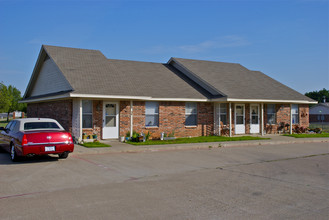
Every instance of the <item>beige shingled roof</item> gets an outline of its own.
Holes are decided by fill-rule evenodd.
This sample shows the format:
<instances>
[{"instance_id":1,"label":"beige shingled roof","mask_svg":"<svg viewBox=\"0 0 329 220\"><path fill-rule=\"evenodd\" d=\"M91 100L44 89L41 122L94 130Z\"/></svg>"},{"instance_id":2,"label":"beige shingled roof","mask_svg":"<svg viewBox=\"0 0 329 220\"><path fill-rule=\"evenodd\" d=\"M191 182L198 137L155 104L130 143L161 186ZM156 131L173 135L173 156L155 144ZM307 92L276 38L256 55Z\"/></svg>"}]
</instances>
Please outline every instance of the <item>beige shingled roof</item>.
<instances>
[{"instance_id":1,"label":"beige shingled roof","mask_svg":"<svg viewBox=\"0 0 329 220\"><path fill-rule=\"evenodd\" d=\"M225 94L228 98L237 99L256 99L279 100L292 100L315 101L284 85L259 71L252 71L239 64L234 63L230 63L207 61L187 59L177 58L172 58L171 60L178 63L186 68L191 73L209 84L218 91Z\"/></svg>"},{"instance_id":2,"label":"beige shingled roof","mask_svg":"<svg viewBox=\"0 0 329 220\"><path fill-rule=\"evenodd\" d=\"M185 59L179 58L171 58L168 64L121 60L107 59L99 50L92 50L71 48L43 45L37 64L23 99L33 99L33 97L29 97L29 92L33 86L33 82L37 76L38 69L46 54L53 60L72 88L70 91L58 91L63 93L97 95L120 96L149 97L157 99L187 99L210 100L217 98L248 99L277 100L294 100L310 102L315 101L284 85L262 73L257 71L251 71L239 64ZM177 68L174 64L178 64L182 69Z\"/></svg>"},{"instance_id":3,"label":"beige shingled roof","mask_svg":"<svg viewBox=\"0 0 329 220\"><path fill-rule=\"evenodd\" d=\"M48 54L55 62L73 88L73 93L80 94L118 95L127 96L146 96L154 98L192 98L205 99L206 97L192 87L168 68L168 65L159 63L143 62L108 59L98 50L88 50L48 46L44 46Z\"/></svg>"}]
</instances>

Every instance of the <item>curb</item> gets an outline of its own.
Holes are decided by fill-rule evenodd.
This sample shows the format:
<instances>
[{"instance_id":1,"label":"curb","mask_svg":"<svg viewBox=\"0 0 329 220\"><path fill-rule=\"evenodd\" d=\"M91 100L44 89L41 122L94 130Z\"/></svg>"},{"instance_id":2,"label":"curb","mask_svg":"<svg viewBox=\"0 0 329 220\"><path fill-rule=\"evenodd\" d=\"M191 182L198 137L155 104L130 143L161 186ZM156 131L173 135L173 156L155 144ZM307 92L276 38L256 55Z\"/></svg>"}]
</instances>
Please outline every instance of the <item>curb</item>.
<instances>
[{"instance_id":1,"label":"curb","mask_svg":"<svg viewBox=\"0 0 329 220\"><path fill-rule=\"evenodd\" d=\"M280 145L283 144L292 144L315 143L329 143L329 138L322 139L318 139L299 140L279 141L269 141L247 142L207 142L203 143L183 144L178 144L173 146L168 144L169 145L153 145L135 146L127 145L127 149L123 149L107 148L94 148L90 149L90 148L83 149L82 145L83 152L74 151L72 154L75 155L82 155L105 154L128 153L156 152L163 151L186 150L210 149L214 148L229 147L252 146Z\"/></svg>"}]
</instances>

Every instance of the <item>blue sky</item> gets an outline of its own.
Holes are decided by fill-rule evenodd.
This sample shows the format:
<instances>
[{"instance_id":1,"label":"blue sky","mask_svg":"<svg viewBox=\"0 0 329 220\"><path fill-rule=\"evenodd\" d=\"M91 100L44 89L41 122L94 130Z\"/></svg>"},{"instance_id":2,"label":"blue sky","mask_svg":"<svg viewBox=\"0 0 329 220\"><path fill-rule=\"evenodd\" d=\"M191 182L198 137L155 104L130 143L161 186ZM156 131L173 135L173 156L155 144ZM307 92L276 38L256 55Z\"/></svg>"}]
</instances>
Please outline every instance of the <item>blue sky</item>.
<instances>
[{"instance_id":1,"label":"blue sky","mask_svg":"<svg viewBox=\"0 0 329 220\"><path fill-rule=\"evenodd\" d=\"M114 0L110 1L100 0L45 0L41 1L29 0L0 0L0 81L16 86L23 94L33 70L39 52L42 44L101 50L107 58L159 62L167 62L170 57L177 57L238 63L252 70L259 70L292 88L302 93L329 87L329 38L328 34L329 8L329 0L230 0L216 0L193 1L182 0L168 1L156 0L140 1Z\"/></svg>"}]
</instances>

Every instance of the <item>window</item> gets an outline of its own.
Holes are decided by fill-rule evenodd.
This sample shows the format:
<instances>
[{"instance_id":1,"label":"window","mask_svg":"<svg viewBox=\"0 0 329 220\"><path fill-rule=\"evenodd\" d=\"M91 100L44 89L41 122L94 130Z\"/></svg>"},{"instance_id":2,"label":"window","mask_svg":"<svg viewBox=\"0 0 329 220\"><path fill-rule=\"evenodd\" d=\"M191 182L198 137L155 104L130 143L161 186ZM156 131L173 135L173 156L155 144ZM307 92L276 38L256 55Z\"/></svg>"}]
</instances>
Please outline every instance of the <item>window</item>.
<instances>
[{"instance_id":1,"label":"window","mask_svg":"<svg viewBox=\"0 0 329 220\"><path fill-rule=\"evenodd\" d=\"M28 122L24 123L24 130L28 130L41 129L60 129L58 125L54 122Z\"/></svg>"},{"instance_id":2,"label":"window","mask_svg":"<svg viewBox=\"0 0 329 220\"><path fill-rule=\"evenodd\" d=\"M292 124L298 124L299 122L299 115L298 106L297 104L293 104L292 106L291 113L292 120Z\"/></svg>"},{"instance_id":3,"label":"window","mask_svg":"<svg viewBox=\"0 0 329 220\"><path fill-rule=\"evenodd\" d=\"M82 128L92 128L92 101L90 100L82 100Z\"/></svg>"},{"instance_id":4,"label":"window","mask_svg":"<svg viewBox=\"0 0 329 220\"><path fill-rule=\"evenodd\" d=\"M18 120L15 125L12 129L13 132L18 132L20 128L20 123Z\"/></svg>"},{"instance_id":5,"label":"window","mask_svg":"<svg viewBox=\"0 0 329 220\"><path fill-rule=\"evenodd\" d=\"M226 103L222 103L221 105L220 103L220 121L224 124L222 125L227 125L227 105Z\"/></svg>"},{"instance_id":6,"label":"window","mask_svg":"<svg viewBox=\"0 0 329 220\"><path fill-rule=\"evenodd\" d=\"M258 125L259 123L259 106L257 105L251 105L250 109L251 111L251 124L253 124Z\"/></svg>"},{"instance_id":7,"label":"window","mask_svg":"<svg viewBox=\"0 0 329 220\"><path fill-rule=\"evenodd\" d=\"M10 121L5 128L8 129L10 129L11 126L14 121Z\"/></svg>"},{"instance_id":8,"label":"window","mask_svg":"<svg viewBox=\"0 0 329 220\"><path fill-rule=\"evenodd\" d=\"M197 126L197 103L191 102L186 102L185 111L185 125L188 126Z\"/></svg>"},{"instance_id":9,"label":"window","mask_svg":"<svg viewBox=\"0 0 329 220\"><path fill-rule=\"evenodd\" d=\"M276 117L275 104L268 104L267 107L267 124L276 124Z\"/></svg>"},{"instance_id":10,"label":"window","mask_svg":"<svg viewBox=\"0 0 329 220\"><path fill-rule=\"evenodd\" d=\"M159 125L159 103L157 102L146 102L145 105L145 126L150 127L158 127Z\"/></svg>"},{"instance_id":11,"label":"window","mask_svg":"<svg viewBox=\"0 0 329 220\"><path fill-rule=\"evenodd\" d=\"M8 123L10 124L7 124L6 129L9 129L7 130L12 131L15 125L16 125L16 121L14 120Z\"/></svg>"}]
</instances>

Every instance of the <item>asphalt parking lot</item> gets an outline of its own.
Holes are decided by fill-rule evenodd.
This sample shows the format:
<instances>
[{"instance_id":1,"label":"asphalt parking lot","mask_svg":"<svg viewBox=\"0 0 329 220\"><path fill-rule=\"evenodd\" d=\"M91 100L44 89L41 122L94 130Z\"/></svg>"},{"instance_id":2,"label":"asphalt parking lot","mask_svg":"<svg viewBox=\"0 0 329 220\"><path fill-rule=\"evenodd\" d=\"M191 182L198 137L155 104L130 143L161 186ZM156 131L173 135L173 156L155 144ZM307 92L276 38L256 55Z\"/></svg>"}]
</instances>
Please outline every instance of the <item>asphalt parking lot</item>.
<instances>
[{"instance_id":1,"label":"asphalt parking lot","mask_svg":"<svg viewBox=\"0 0 329 220\"><path fill-rule=\"evenodd\" d=\"M215 148L200 150L129 153L121 153L85 155L74 154L65 160L59 160L55 157L44 157L24 160L18 163L11 163L8 153L0 151L0 219L327 219L329 215L329 150L328 143L308 143L306 144L296 144Z\"/></svg>"}]
</instances>

